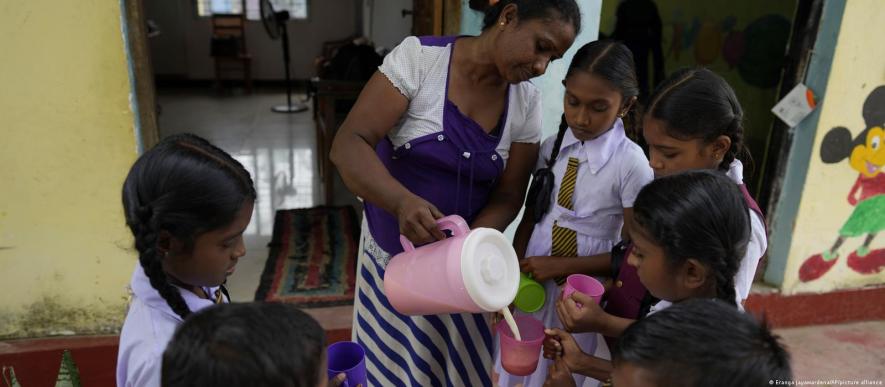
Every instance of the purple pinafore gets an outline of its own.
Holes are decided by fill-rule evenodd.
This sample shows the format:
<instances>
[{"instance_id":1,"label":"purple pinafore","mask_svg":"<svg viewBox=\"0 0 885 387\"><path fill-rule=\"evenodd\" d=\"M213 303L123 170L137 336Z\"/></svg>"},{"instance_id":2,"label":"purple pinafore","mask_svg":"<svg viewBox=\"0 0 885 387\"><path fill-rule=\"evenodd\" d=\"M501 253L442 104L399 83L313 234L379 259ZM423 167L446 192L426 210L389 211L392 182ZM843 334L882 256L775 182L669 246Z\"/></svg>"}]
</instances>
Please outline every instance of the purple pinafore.
<instances>
[{"instance_id":1,"label":"purple pinafore","mask_svg":"<svg viewBox=\"0 0 885 387\"><path fill-rule=\"evenodd\" d=\"M366 349L366 359L370 385L413 385L430 386L491 385L493 342L489 323L483 314L461 314L422 316L405 316L396 312L389 303L383 289L383 278L387 260L401 251L398 222L394 216L374 204L365 202L365 215L371 238L365 238L357 274L358 290L355 304L354 339ZM504 169L504 160L496 151L508 112L508 102L496 128L489 134L481 126L465 115L446 96L443 112L442 131L413 139L396 148L387 136L376 147L378 157L394 178L412 192L433 204L445 215L458 214L470 223L489 201L489 197ZM454 46L455 37L421 37L421 45L435 47ZM444 91L448 96L448 74ZM374 250L364 245L374 244Z\"/></svg>"}]
</instances>

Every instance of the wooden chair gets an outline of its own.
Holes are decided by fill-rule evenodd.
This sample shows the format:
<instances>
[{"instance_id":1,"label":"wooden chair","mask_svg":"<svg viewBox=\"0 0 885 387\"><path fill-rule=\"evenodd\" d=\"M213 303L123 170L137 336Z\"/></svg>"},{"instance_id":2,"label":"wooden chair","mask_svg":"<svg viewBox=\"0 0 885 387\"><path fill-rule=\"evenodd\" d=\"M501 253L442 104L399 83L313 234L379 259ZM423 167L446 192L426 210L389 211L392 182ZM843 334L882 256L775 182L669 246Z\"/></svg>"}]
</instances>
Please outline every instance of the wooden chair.
<instances>
[{"instance_id":1,"label":"wooden chair","mask_svg":"<svg viewBox=\"0 0 885 387\"><path fill-rule=\"evenodd\" d=\"M220 87L223 73L232 70L242 71L243 83L248 94L252 92L251 64L252 58L246 48L245 25L246 19L244 14L212 14L212 37L211 54L215 62L215 69L216 83Z\"/></svg>"}]
</instances>

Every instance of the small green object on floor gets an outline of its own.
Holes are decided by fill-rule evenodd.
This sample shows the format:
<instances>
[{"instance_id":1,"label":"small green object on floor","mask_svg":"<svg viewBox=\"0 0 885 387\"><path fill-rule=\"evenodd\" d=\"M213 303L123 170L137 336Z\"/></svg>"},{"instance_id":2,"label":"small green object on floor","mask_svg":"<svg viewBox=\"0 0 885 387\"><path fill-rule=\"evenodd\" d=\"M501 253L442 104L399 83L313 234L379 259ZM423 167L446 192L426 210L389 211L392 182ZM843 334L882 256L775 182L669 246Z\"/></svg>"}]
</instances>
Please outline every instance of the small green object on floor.
<instances>
[{"instance_id":1,"label":"small green object on floor","mask_svg":"<svg viewBox=\"0 0 885 387\"><path fill-rule=\"evenodd\" d=\"M62 355L61 364L55 386L58 387L80 387L80 377L78 369L69 350L65 350Z\"/></svg>"}]
</instances>

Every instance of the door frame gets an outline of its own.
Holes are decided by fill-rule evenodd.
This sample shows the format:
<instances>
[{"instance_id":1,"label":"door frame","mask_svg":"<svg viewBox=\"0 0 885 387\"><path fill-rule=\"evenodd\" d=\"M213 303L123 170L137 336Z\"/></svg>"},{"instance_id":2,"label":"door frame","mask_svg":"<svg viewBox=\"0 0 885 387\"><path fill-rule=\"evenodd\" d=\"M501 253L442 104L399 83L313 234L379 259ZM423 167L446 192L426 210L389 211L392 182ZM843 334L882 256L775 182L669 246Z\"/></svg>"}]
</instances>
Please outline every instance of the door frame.
<instances>
[{"instance_id":1,"label":"door frame","mask_svg":"<svg viewBox=\"0 0 885 387\"><path fill-rule=\"evenodd\" d=\"M144 9L143 0L120 0L123 16L122 20L125 37L125 47L131 87L130 94L132 98L131 105L134 115L134 122L137 147L139 154L150 148L160 141L157 120L157 114L156 93L152 68L147 41L147 24Z\"/></svg>"}]
</instances>

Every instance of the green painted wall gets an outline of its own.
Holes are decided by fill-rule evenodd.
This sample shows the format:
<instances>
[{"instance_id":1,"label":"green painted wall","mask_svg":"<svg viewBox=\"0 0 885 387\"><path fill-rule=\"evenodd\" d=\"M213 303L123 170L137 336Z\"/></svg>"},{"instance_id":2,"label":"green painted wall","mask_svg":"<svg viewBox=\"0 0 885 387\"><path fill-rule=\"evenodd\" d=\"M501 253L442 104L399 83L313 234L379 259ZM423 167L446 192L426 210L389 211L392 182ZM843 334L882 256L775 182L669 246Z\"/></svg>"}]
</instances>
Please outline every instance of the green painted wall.
<instances>
[{"instance_id":1,"label":"green painted wall","mask_svg":"<svg viewBox=\"0 0 885 387\"><path fill-rule=\"evenodd\" d=\"M796 4L796 0L745 0L740 2L721 0L687 1L681 0L656 0L663 27L663 42L662 47L665 59L665 70L667 74L685 66L705 66L723 76L734 89L745 111L746 142L755 161L755 170L761 170L769 130L774 117L770 110L775 103L782 62L791 27L792 17ZM613 32L618 0L603 0L599 32L609 35ZM749 177L751 167L744 173L752 190L758 188L758 176Z\"/></svg>"}]
</instances>

